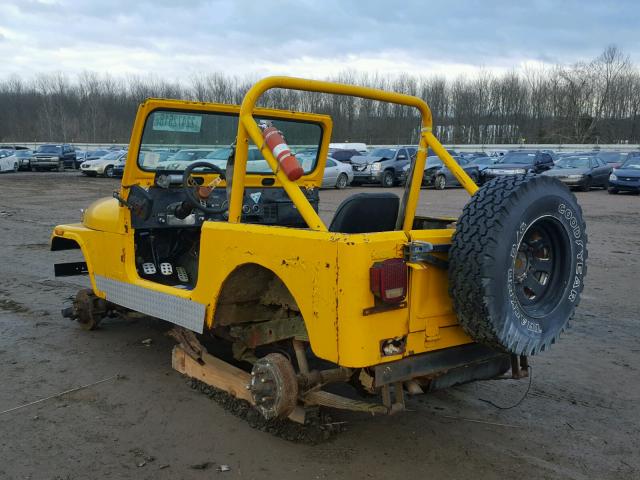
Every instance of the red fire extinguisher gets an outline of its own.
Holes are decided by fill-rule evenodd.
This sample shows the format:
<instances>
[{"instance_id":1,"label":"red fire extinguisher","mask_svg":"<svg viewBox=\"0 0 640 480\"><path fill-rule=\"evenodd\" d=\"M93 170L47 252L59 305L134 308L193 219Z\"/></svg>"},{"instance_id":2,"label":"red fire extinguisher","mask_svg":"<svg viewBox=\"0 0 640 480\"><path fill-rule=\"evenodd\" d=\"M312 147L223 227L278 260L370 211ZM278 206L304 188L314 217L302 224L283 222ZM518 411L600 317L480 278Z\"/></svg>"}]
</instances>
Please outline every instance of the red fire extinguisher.
<instances>
[{"instance_id":1,"label":"red fire extinguisher","mask_svg":"<svg viewBox=\"0 0 640 480\"><path fill-rule=\"evenodd\" d=\"M294 181L300 178L305 172L298 162L295 156L291 151L281 132L274 127L271 122L261 121L259 124L265 142L278 161L280 166L290 181Z\"/></svg>"}]
</instances>

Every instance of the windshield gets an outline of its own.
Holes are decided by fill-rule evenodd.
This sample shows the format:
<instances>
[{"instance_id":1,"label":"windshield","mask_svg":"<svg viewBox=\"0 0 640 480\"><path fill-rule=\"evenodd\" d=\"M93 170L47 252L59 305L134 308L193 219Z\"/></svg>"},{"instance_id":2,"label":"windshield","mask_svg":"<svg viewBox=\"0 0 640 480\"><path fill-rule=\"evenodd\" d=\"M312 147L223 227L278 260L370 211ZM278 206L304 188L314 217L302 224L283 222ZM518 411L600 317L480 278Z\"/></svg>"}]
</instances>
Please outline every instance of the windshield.
<instances>
[{"instance_id":1,"label":"windshield","mask_svg":"<svg viewBox=\"0 0 640 480\"><path fill-rule=\"evenodd\" d=\"M473 165L491 165L496 162L496 158L486 157L477 157L473 159L469 162L469 163Z\"/></svg>"},{"instance_id":2,"label":"windshield","mask_svg":"<svg viewBox=\"0 0 640 480\"><path fill-rule=\"evenodd\" d=\"M635 156L630 158L623 164L621 168L627 168L640 169L640 156Z\"/></svg>"},{"instance_id":3,"label":"windshield","mask_svg":"<svg viewBox=\"0 0 640 480\"><path fill-rule=\"evenodd\" d=\"M176 112L164 110L155 110L147 118L141 142L138 164L144 170L161 170L182 171L193 161L207 161L225 170L237 133L238 119L236 115L211 112ZM322 130L319 124L301 121L256 118L256 121L268 120L282 133L291 150L296 156L305 173L312 172L317 162L317 152L322 136ZM272 174L272 170L256 146L251 141L248 154L247 173ZM162 158L160 150L176 152Z\"/></svg>"},{"instance_id":4,"label":"windshield","mask_svg":"<svg viewBox=\"0 0 640 480\"><path fill-rule=\"evenodd\" d=\"M207 157L208 155L212 153L212 150L190 150L187 149L179 151L173 155L168 157L166 161L193 161Z\"/></svg>"},{"instance_id":5,"label":"windshield","mask_svg":"<svg viewBox=\"0 0 640 480\"><path fill-rule=\"evenodd\" d=\"M121 152L113 152L109 153L100 158L100 160L115 160L119 158L122 154Z\"/></svg>"},{"instance_id":6,"label":"windshield","mask_svg":"<svg viewBox=\"0 0 640 480\"><path fill-rule=\"evenodd\" d=\"M398 149L384 148L376 148L371 151L368 155L369 156L376 157L393 158L397 150Z\"/></svg>"},{"instance_id":7,"label":"windshield","mask_svg":"<svg viewBox=\"0 0 640 480\"><path fill-rule=\"evenodd\" d=\"M624 161L627 157L627 153L617 152L601 152L597 154L604 162L609 163L616 163Z\"/></svg>"},{"instance_id":8,"label":"windshield","mask_svg":"<svg viewBox=\"0 0 640 480\"><path fill-rule=\"evenodd\" d=\"M427 157L427 159L425 164L425 168L439 167L443 165L443 164L439 157L435 156Z\"/></svg>"},{"instance_id":9,"label":"windshield","mask_svg":"<svg viewBox=\"0 0 640 480\"><path fill-rule=\"evenodd\" d=\"M15 156L18 157L28 157L32 155L31 151L27 150L18 150L15 152Z\"/></svg>"},{"instance_id":10,"label":"windshield","mask_svg":"<svg viewBox=\"0 0 640 480\"><path fill-rule=\"evenodd\" d=\"M536 154L534 153L514 152L510 152L501 157L495 164L534 164Z\"/></svg>"},{"instance_id":11,"label":"windshield","mask_svg":"<svg viewBox=\"0 0 640 480\"><path fill-rule=\"evenodd\" d=\"M107 150L96 150L94 151L89 151L87 152L87 156L102 156L110 152L106 151Z\"/></svg>"},{"instance_id":12,"label":"windshield","mask_svg":"<svg viewBox=\"0 0 640 480\"><path fill-rule=\"evenodd\" d=\"M54 153L56 154L61 152L61 146L49 145L43 145L39 147L38 146L37 153Z\"/></svg>"},{"instance_id":13,"label":"windshield","mask_svg":"<svg viewBox=\"0 0 640 480\"><path fill-rule=\"evenodd\" d=\"M557 162L557 168L590 168L590 161L588 157L565 157Z\"/></svg>"}]
</instances>

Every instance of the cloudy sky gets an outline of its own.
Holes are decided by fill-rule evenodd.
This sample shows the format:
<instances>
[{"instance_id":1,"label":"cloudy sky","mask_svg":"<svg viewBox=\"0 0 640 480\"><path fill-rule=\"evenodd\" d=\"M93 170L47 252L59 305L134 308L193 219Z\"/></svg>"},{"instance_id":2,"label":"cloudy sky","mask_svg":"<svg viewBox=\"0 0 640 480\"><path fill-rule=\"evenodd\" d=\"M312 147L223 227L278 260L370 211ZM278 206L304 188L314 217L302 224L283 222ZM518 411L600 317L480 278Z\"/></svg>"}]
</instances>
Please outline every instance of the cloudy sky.
<instances>
[{"instance_id":1,"label":"cloudy sky","mask_svg":"<svg viewBox=\"0 0 640 480\"><path fill-rule=\"evenodd\" d=\"M242 76L282 74L321 78L346 70L386 73L442 74L453 76L483 69L501 71L544 63L571 63L596 57L609 43L619 46L636 64L640 63L640 2L636 0L511 0L507 1L451 0L446 1L312 0L107 0L0 0L0 78L14 74L29 77L42 73L63 71L70 75L87 70L119 76L152 74L174 80L185 79L196 73L220 71Z\"/></svg>"}]
</instances>

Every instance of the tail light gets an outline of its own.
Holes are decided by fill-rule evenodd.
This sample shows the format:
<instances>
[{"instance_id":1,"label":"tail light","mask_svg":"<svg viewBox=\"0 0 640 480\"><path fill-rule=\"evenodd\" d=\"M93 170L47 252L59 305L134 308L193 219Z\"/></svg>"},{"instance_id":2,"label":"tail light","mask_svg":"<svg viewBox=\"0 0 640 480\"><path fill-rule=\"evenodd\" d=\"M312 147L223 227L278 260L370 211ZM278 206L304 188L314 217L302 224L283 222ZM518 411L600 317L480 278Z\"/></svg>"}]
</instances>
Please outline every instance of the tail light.
<instances>
[{"instance_id":1,"label":"tail light","mask_svg":"<svg viewBox=\"0 0 640 480\"><path fill-rule=\"evenodd\" d=\"M408 278L408 268L404 260L398 259L388 259L374 264L370 269L370 287L373 294L385 303L390 303L392 304L401 302L406 298Z\"/></svg>"}]
</instances>

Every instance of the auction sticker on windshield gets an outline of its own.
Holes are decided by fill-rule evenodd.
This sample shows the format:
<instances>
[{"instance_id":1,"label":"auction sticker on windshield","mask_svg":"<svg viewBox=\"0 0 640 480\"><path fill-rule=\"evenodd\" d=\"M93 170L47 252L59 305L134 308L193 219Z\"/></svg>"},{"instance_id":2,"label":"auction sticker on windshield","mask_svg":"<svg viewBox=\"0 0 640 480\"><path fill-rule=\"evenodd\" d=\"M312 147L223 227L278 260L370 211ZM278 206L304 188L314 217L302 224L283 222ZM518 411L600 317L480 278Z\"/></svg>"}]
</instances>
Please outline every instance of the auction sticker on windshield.
<instances>
[{"instance_id":1,"label":"auction sticker on windshield","mask_svg":"<svg viewBox=\"0 0 640 480\"><path fill-rule=\"evenodd\" d=\"M168 112L155 112L153 119L153 130L162 131L180 132L195 133L199 133L201 129L202 115L196 115Z\"/></svg>"}]
</instances>

